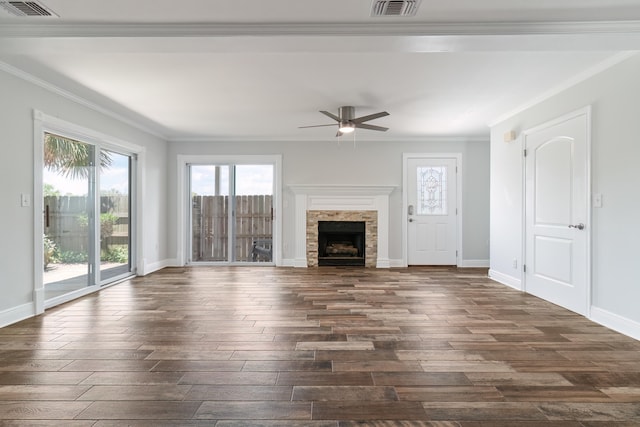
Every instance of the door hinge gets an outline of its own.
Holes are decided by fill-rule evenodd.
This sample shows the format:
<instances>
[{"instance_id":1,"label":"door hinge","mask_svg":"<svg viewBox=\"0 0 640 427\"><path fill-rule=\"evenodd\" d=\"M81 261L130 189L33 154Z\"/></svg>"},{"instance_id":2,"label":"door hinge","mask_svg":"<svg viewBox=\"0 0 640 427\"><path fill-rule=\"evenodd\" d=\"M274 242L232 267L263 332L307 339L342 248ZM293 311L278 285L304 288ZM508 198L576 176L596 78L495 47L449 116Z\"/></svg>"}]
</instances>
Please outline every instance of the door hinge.
<instances>
[{"instance_id":1,"label":"door hinge","mask_svg":"<svg viewBox=\"0 0 640 427\"><path fill-rule=\"evenodd\" d=\"M523 152L524 157L528 156L527 155L527 151L528 150L524 149Z\"/></svg>"},{"instance_id":2,"label":"door hinge","mask_svg":"<svg viewBox=\"0 0 640 427\"><path fill-rule=\"evenodd\" d=\"M526 266L527 265L523 264L523 272L527 273L526 272Z\"/></svg>"},{"instance_id":3,"label":"door hinge","mask_svg":"<svg viewBox=\"0 0 640 427\"><path fill-rule=\"evenodd\" d=\"M458 250L456 250L456 259L458 256Z\"/></svg>"}]
</instances>

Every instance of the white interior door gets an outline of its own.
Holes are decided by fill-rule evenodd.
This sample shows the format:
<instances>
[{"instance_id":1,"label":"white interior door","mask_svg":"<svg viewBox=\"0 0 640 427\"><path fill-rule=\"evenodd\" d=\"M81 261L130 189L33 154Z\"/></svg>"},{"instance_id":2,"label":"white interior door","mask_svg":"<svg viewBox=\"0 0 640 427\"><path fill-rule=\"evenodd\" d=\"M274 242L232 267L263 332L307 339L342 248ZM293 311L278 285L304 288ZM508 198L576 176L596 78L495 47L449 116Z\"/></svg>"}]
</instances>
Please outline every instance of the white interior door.
<instances>
[{"instance_id":1,"label":"white interior door","mask_svg":"<svg viewBox=\"0 0 640 427\"><path fill-rule=\"evenodd\" d=\"M581 314L586 314L588 303L588 190L588 159L587 155L589 116L584 112L542 127L531 133L525 133L524 145L526 150L525 253L525 290L530 293Z\"/></svg>"},{"instance_id":2,"label":"white interior door","mask_svg":"<svg viewBox=\"0 0 640 427\"><path fill-rule=\"evenodd\" d=\"M457 160L453 158L407 158L407 166L407 235L408 243L407 260L409 265L457 265Z\"/></svg>"}]
</instances>

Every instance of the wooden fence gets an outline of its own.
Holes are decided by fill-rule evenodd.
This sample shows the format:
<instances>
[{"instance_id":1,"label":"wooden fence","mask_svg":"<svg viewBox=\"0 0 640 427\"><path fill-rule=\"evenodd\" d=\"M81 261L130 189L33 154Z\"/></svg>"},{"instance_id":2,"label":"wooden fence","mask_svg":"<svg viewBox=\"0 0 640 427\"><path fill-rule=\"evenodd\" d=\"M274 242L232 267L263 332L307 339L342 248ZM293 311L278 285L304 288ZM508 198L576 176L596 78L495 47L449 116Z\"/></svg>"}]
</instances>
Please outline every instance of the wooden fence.
<instances>
[{"instance_id":1,"label":"wooden fence","mask_svg":"<svg viewBox=\"0 0 640 427\"><path fill-rule=\"evenodd\" d=\"M192 201L192 261L229 261L228 246L229 232L228 228L229 196L193 196ZM46 196L44 200L45 207L49 206L49 218L48 225L45 217L45 234L54 241L59 251L88 252L88 239L86 217L88 198L81 196ZM268 195L235 196L235 220L236 237L234 247L236 261L254 261L251 250L254 241L259 240L261 246L267 245L269 250L273 232L272 215L272 196ZM128 245L129 225L129 202L127 196L102 196L100 201L101 213L110 213L117 217L112 233L102 232L110 235L102 240L102 247L109 245ZM272 261L267 256L260 254L256 261Z\"/></svg>"},{"instance_id":2,"label":"wooden fence","mask_svg":"<svg viewBox=\"0 0 640 427\"><path fill-rule=\"evenodd\" d=\"M89 241L88 237L87 220L88 198L84 196L45 196L44 200L45 212L44 222L45 226L44 230L46 235L55 243L59 251L69 251L87 253ZM109 245L126 245L129 241L129 199L127 195L121 196L100 196L100 209L102 214L108 213L113 215L117 218L113 227L101 227L102 247L105 248ZM48 207L48 222L45 214Z\"/></svg>"},{"instance_id":3,"label":"wooden fence","mask_svg":"<svg viewBox=\"0 0 640 427\"><path fill-rule=\"evenodd\" d=\"M227 261L231 260L228 253L229 225L228 217L230 200L228 196L192 196L192 261ZM251 195L249 196L235 196L235 254L235 261L252 261L252 246L254 241L261 240L261 246L272 240L272 195ZM272 261L263 255L257 257L257 261Z\"/></svg>"}]
</instances>

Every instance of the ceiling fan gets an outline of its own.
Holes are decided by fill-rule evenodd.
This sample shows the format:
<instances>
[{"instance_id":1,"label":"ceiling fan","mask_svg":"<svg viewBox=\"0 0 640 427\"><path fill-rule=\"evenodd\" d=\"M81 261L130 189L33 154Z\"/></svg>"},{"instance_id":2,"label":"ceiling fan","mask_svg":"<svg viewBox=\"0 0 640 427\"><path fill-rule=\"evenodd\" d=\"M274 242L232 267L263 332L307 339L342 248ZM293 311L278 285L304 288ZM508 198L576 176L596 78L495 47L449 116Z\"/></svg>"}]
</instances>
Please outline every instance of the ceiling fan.
<instances>
[{"instance_id":1,"label":"ceiling fan","mask_svg":"<svg viewBox=\"0 0 640 427\"><path fill-rule=\"evenodd\" d=\"M389 113L385 111L372 114L360 117L355 117L355 108L352 106L343 106L339 108L339 113L337 116L327 111L319 111L323 114L336 121L338 125L338 131L335 137L339 137L344 134L353 132L357 128L379 131L387 131L389 128L363 123L368 121L389 115ZM320 125L302 126L298 128L308 128L328 126L334 126L337 124L324 124Z\"/></svg>"}]
</instances>

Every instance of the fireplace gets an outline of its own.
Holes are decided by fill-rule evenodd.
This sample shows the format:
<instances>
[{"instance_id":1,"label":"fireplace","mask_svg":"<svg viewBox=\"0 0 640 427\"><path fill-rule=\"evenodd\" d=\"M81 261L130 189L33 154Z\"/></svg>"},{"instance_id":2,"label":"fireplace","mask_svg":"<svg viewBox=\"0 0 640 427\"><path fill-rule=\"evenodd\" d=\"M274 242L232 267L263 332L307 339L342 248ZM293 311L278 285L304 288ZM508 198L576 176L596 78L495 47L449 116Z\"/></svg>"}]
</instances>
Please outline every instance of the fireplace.
<instances>
[{"instance_id":1,"label":"fireplace","mask_svg":"<svg viewBox=\"0 0 640 427\"><path fill-rule=\"evenodd\" d=\"M370 268L389 268L390 264L388 253L389 245L389 195L396 187L388 186L330 185L291 185L290 188L295 195L295 210L296 214L295 223L295 259L292 264L296 267L318 267L318 222L323 221L340 221L365 222L365 236L363 242L364 266Z\"/></svg>"},{"instance_id":2,"label":"fireplace","mask_svg":"<svg viewBox=\"0 0 640 427\"><path fill-rule=\"evenodd\" d=\"M365 266L365 221L318 221L318 266L334 266L338 265L347 266Z\"/></svg>"}]
</instances>

